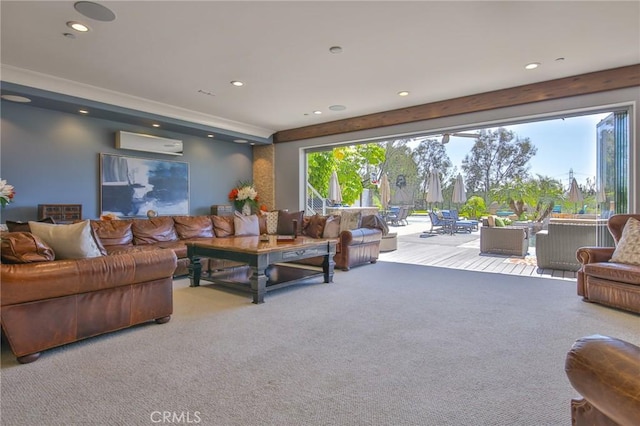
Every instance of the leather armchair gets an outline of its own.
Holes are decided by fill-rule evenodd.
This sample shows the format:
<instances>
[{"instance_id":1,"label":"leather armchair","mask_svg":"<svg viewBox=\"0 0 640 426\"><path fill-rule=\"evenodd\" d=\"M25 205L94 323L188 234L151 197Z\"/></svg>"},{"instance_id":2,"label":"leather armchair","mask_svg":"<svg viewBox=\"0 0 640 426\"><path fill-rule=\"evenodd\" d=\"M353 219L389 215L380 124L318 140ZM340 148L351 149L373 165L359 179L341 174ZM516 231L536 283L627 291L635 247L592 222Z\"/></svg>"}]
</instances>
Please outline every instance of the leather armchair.
<instances>
[{"instance_id":1,"label":"leather armchair","mask_svg":"<svg viewBox=\"0 0 640 426\"><path fill-rule=\"evenodd\" d=\"M575 254L582 266L577 273L577 294L583 297L585 301L594 302L633 312L640 313L640 266L609 262L615 250L615 247L580 247ZM640 220L640 214L619 214L610 217L606 224L616 244L620 240L624 226L630 216Z\"/></svg>"},{"instance_id":2,"label":"leather armchair","mask_svg":"<svg viewBox=\"0 0 640 426\"><path fill-rule=\"evenodd\" d=\"M601 335L595 335L577 339L566 356L565 371L573 387L582 395L583 399L572 399L571 404L572 426L635 426L640 424L640 348L626 341Z\"/></svg>"}]
</instances>

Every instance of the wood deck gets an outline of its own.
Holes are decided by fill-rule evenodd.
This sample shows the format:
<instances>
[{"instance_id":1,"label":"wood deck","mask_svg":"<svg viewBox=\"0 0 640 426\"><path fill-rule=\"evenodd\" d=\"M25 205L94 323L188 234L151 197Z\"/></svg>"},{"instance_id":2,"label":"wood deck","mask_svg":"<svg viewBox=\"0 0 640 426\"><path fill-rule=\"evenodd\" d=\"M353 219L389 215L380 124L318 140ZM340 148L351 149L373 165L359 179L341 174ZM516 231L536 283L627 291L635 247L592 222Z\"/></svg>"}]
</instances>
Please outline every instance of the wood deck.
<instances>
[{"instance_id":1,"label":"wood deck","mask_svg":"<svg viewBox=\"0 0 640 426\"><path fill-rule=\"evenodd\" d=\"M535 248L531 247L528 255L524 258L480 253L480 235L477 231L471 234L443 235L437 235L425 239L420 237L423 232L430 229L428 218L416 217L411 216L409 220L409 226L390 226L390 232L398 232L398 249L390 252L380 253L379 261L415 264L458 269L525 276L542 277L576 281L576 273L572 271L567 271L547 269L539 269L536 264L535 253Z\"/></svg>"}]
</instances>

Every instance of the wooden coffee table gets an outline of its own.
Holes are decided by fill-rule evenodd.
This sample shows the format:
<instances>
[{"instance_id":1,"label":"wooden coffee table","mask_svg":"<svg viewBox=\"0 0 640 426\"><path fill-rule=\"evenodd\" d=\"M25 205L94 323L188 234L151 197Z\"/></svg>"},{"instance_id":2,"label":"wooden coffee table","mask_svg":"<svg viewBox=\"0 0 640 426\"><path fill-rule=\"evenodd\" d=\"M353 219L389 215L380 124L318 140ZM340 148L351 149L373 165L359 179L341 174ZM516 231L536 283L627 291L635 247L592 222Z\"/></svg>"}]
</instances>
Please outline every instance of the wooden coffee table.
<instances>
[{"instance_id":1,"label":"wooden coffee table","mask_svg":"<svg viewBox=\"0 0 640 426\"><path fill-rule=\"evenodd\" d=\"M264 295L268 291L298 283L313 277L323 275L325 284L333 281L335 263L333 259L336 252L337 239L317 239L300 236L291 241L278 241L276 236L269 236L269 241L263 241L257 236L236 236L227 238L215 238L205 241L187 243L187 255L190 260L189 272L190 286L199 286L201 279L225 285L250 291L253 296L253 303L259 304L264 302ZM252 270L252 275L248 282L224 281L212 279L206 275L202 275L201 257L215 258L236 261L249 265ZM299 260L323 255L322 272L308 268L300 267L289 267L281 263L294 262Z\"/></svg>"}]
</instances>

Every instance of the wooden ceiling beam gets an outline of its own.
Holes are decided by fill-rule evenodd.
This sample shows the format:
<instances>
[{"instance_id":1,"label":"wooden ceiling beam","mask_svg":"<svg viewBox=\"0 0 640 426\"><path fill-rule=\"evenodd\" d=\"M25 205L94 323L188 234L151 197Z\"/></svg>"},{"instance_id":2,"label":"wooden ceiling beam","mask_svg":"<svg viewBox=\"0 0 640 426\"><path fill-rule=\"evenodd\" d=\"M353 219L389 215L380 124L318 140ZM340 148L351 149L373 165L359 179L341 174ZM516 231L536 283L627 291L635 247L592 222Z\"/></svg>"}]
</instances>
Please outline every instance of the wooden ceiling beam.
<instances>
[{"instance_id":1,"label":"wooden ceiling beam","mask_svg":"<svg viewBox=\"0 0 640 426\"><path fill-rule=\"evenodd\" d=\"M532 103L631 87L640 86L640 64L628 66L509 88L404 108L292 129L276 132L273 136L274 143L280 143L390 126L462 114Z\"/></svg>"}]
</instances>

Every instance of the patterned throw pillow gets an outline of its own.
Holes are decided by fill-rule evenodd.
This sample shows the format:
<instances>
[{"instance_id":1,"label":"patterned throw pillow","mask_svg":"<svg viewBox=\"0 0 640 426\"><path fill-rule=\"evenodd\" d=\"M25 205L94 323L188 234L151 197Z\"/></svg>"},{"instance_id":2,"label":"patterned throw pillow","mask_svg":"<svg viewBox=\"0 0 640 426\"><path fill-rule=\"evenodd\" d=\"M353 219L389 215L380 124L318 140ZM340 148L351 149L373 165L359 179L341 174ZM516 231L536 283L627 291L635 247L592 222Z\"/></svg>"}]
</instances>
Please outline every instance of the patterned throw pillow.
<instances>
[{"instance_id":1,"label":"patterned throw pillow","mask_svg":"<svg viewBox=\"0 0 640 426\"><path fill-rule=\"evenodd\" d=\"M609 262L622 263L636 265L640 265L640 221L632 217L627 220L619 242Z\"/></svg>"},{"instance_id":2,"label":"patterned throw pillow","mask_svg":"<svg viewBox=\"0 0 640 426\"><path fill-rule=\"evenodd\" d=\"M360 227L361 220L361 216L362 216L361 212L343 212L341 216L342 216L340 224L340 232L347 230L352 230L356 229Z\"/></svg>"},{"instance_id":3,"label":"patterned throw pillow","mask_svg":"<svg viewBox=\"0 0 640 426\"><path fill-rule=\"evenodd\" d=\"M278 221L278 212L277 210L275 211L271 211L264 213L263 213L266 217L266 228L267 234L271 234L272 235L277 233Z\"/></svg>"}]
</instances>

